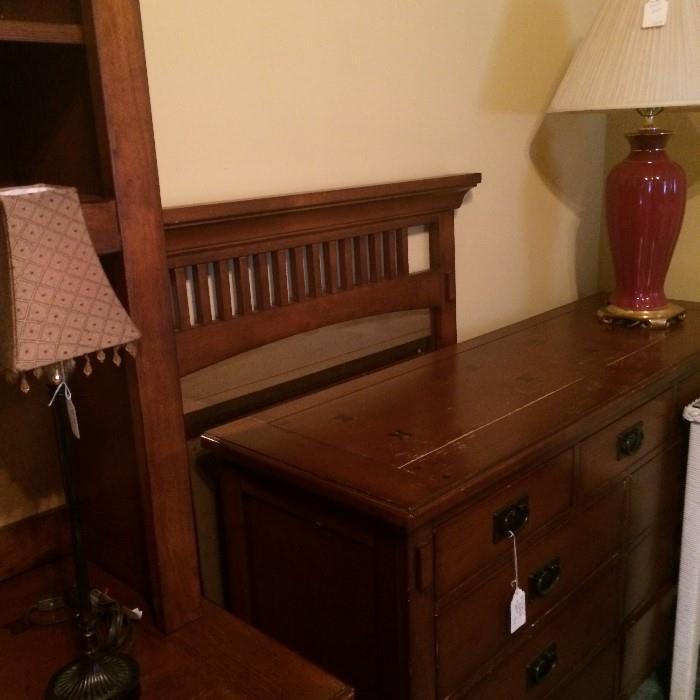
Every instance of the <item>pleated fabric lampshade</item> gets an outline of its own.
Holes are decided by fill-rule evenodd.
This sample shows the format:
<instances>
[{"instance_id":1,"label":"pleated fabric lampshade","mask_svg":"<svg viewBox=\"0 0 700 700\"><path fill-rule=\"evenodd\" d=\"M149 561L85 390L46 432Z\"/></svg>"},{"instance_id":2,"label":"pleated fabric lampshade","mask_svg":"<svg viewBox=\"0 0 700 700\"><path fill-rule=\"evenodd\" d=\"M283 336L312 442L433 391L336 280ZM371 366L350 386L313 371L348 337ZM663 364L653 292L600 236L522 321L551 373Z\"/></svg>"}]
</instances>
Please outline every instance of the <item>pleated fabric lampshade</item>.
<instances>
[{"instance_id":1,"label":"pleated fabric lampshade","mask_svg":"<svg viewBox=\"0 0 700 700\"><path fill-rule=\"evenodd\" d=\"M81 357L85 358L86 374L90 372L89 354L95 353L101 362L105 357L105 350L113 349L115 362L120 362L118 352L123 346L131 353L139 333L112 288L103 270L85 224L77 192L72 187L35 186L0 190L0 367L21 379L23 391L30 388L24 373L34 370L37 376L42 368Z\"/></svg>"},{"instance_id":2,"label":"pleated fabric lampshade","mask_svg":"<svg viewBox=\"0 0 700 700\"><path fill-rule=\"evenodd\" d=\"M700 105L700 2L696 0L668 0L666 23L662 26L644 28L644 12L649 0L606 0L587 35L581 43L549 107L549 112L582 111L609 111L607 110Z\"/></svg>"},{"instance_id":3,"label":"pleated fabric lampshade","mask_svg":"<svg viewBox=\"0 0 700 700\"><path fill-rule=\"evenodd\" d=\"M664 285L684 216L688 184L682 167L668 157L664 148L672 132L660 130L653 120L665 107L696 107L700 105L700 0L605 0L588 34L579 47L550 105L549 112L637 109L645 120L638 132L626 135L631 145L629 157L610 171L606 187L606 214L616 285L607 305L599 310L598 315L603 322L663 329L685 317L685 309L666 298Z\"/></svg>"}]
</instances>

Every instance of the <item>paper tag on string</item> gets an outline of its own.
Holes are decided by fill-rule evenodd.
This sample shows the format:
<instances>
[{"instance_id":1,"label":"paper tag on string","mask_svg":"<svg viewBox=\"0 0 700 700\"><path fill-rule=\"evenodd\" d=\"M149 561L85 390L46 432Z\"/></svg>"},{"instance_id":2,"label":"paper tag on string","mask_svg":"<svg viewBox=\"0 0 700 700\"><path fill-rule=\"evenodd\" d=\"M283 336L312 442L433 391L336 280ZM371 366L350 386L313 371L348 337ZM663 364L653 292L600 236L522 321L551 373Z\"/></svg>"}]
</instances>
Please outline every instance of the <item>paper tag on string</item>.
<instances>
[{"instance_id":1,"label":"paper tag on string","mask_svg":"<svg viewBox=\"0 0 700 700\"><path fill-rule=\"evenodd\" d=\"M80 434L76 410L74 403L70 395L66 395L65 397L67 413L71 429L76 439L80 439Z\"/></svg>"},{"instance_id":2,"label":"paper tag on string","mask_svg":"<svg viewBox=\"0 0 700 700\"><path fill-rule=\"evenodd\" d=\"M55 390L50 400L48 405L52 406L58 397L62 395L65 401L66 411L71 429L76 439L80 439L80 435L76 409L72 399L71 391L65 381L61 381Z\"/></svg>"},{"instance_id":3,"label":"paper tag on string","mask_svg":"<svg viewBox=\"0 0 700 700\"><path fill-rule=\"evenodd\" d=\"M526 594L519 586L519 576L516 537L514 532L509 531L508 536L513 540L514 571L515 577L511 584L515 590L510 604L510 633L512 634L526 623Z\"/></svg>"},{"instance_id":4,"label":"paper tag on string","mask_svg":"<svg viewBox=\"0 0 700 700\"><path fill-rule=\"evenodd\" d=\"M668 15L668 0L647 0L644 7L643 23L642 28L651 28L664 26L666 24Z\"/></svg>"},{"instance_id":5,"label":"paper tag on string","mask_svg":"<svg viewBox=\"0 0 700 700\"><path fill-rule=\"evenodd\" d=\"M521 588L517 587L516 588L510 604L510 633L512 634L526 623L526 594Z\"/></svg>"}]
</instances>

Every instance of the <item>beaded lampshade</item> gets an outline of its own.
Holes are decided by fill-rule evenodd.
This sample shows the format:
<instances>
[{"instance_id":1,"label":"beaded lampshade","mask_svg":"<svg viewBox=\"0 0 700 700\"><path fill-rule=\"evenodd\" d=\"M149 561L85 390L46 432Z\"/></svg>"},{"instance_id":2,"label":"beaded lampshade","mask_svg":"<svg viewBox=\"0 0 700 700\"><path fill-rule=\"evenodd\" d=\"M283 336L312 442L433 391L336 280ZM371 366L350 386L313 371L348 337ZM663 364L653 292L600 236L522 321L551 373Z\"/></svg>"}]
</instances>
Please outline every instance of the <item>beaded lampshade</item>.
<instances>
[{"instance_id":1,"label":"beaded lampshade","mask_svg":"<svg viewBox=\"0 0 700 700\"><path fill-rule=\"evenodd\" d=\"M103 362L106 350L111 349L115 363L120 364L119 349L125 348L132 353L139 333L114 292L103 270L85 224L78 195L74 188L37 185L29 187L0 189L0 366L12 378L19 377L23 391L30 390L25 373L32 372L39 377L45 367L83 357L85 374L91 373L90 354L95 353L98 360Z\"/></svg>"}]
</instances>

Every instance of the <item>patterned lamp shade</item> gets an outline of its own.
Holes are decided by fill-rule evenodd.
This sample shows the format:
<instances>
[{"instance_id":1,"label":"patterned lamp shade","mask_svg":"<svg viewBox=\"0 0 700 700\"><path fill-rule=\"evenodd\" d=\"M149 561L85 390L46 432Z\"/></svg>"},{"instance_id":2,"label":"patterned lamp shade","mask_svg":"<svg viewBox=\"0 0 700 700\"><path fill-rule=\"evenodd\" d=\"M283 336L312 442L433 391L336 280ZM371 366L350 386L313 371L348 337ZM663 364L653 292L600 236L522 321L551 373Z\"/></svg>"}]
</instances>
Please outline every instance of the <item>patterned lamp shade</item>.
<instances>
[{"instance_id":1,"label":"patterned lamp shade","mask_svg":"<svg viewBox=\"0 0 700 700\"><path fill-rule=\"evenodd\" d=\"M88 375L91 370L89 355L96 352L99 361L104 360L106 349L113 349L115 363L120 364L118 350L123 347L132 352L139 333L116 296L101 266L84 221L77 193L73 188L37 185L25 188L0 189L0 367L11 375L21 377L23 391L30 389L23 373L32 371L39 376L42 368L81 357L86 357L85 371Z\"/></svg>"}]
</instances>

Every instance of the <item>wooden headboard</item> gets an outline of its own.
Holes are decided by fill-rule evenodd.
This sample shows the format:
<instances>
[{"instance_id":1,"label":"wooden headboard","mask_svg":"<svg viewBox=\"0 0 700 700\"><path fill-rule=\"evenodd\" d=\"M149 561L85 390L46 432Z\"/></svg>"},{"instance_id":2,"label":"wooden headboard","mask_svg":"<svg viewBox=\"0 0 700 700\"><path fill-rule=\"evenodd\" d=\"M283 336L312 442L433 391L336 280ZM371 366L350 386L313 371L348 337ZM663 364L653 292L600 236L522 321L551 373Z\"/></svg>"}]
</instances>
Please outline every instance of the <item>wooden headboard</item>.
<instances>
[{"instance_id":1,"label":"wooden headboard","mask_svg":"<svg viewBox=\"0 0 700 700\"><path fill-rule=\"evenodd\" d=\"M481 181L480 174L466 174L425 180L208 205L167 209L164 214L168 266L172 293L172 309L181 377L237 354L298 333L349 320L387 312L421 308L431 309L431 341L436 348L456 342L454 242L454 212L461 204L466 193ZM409 228L423 226L429 235L429 268L416 273L409 270L408 247Z\"/></svg>"}]
</instances>

